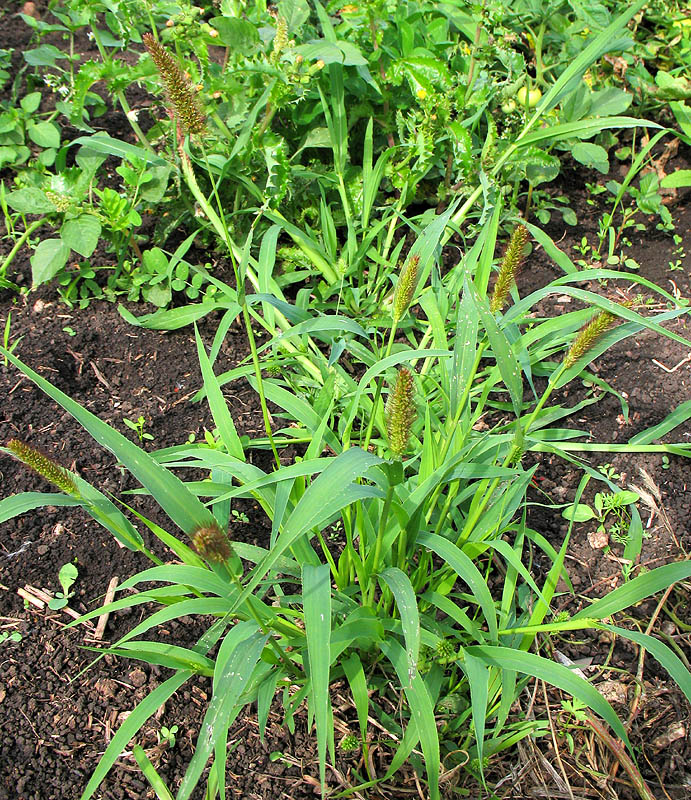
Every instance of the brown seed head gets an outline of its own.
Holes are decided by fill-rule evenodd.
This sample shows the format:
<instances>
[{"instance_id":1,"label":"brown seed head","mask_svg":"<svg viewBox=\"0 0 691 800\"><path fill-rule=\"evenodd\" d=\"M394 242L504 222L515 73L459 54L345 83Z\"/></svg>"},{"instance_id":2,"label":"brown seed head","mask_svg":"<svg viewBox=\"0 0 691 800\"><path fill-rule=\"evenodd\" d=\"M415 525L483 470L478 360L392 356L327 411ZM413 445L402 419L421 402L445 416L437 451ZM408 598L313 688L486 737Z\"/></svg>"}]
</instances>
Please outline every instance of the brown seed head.
<instances>
[{"instance_id":1,"label":"brown seed head","mask_svg":"<svg viewBox=\"0 0 691 800\"><path fill-rule=\"evenodd\" d=\"M79 492L72 476L60 465L38 450L27 444L13 438L7 444L7 448L19 460L65 493L79 498Z\"/></svg>"},{"instance_id":2,"label":"brown seed head","mask_svg":"<svg viewBox=\"0 0 691 800\"><path fill-rule=\"evenodd\" d=\"M172 55L165 48L160 42L156 41L152 35L147 33L143 35L142 40L150 54L164 83L172 112L185 132L190 134L201 133L205 130L205 117L197 99L195 89Z\"/></svg>"},{"instance_id":3,"label":"brown seed head","mask_svg":"<svg viewBox=\"0 0 691 800\"><path fill-rule=\"evenodd\" d=\"M192 535L193 546L200 555L208 561L216 563L224 562L231 558L233 552L229 541L226 535L217 524L213 524L197 529Z\"/></svg>"}]
</instances>

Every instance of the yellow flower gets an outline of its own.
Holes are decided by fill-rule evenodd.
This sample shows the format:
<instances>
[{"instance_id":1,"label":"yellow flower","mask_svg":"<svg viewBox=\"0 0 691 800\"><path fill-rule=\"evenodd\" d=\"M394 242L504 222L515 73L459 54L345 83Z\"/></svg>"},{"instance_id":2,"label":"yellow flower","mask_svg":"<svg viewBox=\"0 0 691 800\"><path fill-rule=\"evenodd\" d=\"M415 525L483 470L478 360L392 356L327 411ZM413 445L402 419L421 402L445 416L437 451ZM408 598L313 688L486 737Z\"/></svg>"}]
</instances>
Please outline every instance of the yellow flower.
<instances>
[{"instance_id":1,"label":"yellow flower","mask_svg":"<svg viewBox=\"0 0 691 800\"><path fill-rule=\"evenodd\" d=\"M427 91L423 88L421 88L417 90L416 95L420 100L424 100L427 96Z\"/></svg>"},{"instance_id":2,"label":"yellow flower","mask_svg":"<svg viewBox=\"0 0 691 800\"><path fill-rule=\"evenodd\" d=\"M340 9L340 13L342 14L355 13L359 10L358 6L351 4L347 4Z\"/></svg>"}]
</instances>

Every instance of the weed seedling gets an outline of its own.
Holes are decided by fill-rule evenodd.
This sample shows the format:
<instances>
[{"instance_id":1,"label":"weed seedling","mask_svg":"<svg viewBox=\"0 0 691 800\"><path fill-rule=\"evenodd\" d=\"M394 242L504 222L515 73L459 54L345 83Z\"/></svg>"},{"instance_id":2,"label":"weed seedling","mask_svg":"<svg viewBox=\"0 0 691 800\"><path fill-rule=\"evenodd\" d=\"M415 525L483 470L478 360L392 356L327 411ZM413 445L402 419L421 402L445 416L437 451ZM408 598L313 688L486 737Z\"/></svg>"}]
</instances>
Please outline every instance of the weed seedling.
<instances>
[{"instance_id":1,"label":"weed seedling","mask_svg":"<svg viewBox=\"0 0 691 800\"><path fill-rule=\"evenodd\" d=\"M179 726L175 724L170 727L162 726L158 734L159 743L164 745L171 749L175 746L176 740L176 735L179 729Z\"/></svg>"},{"instance_id":2,"label":"weed seedling","mask_svg":"<svg viewBox=\"0 0 691 800\"><path fill-rule=\"evenodd\" d=\"M628 535L627 531L630 518L626 507L640 499L639 495L635 492L627 490L612 492L600 492L595 495L593 507L583 503L573 504L565 509L562 514L566 519L578 522L582 522L594 519L598 521L598 531L607 532L612 536L613 540L622 543L626 543ZM607 468L612 469L611 465L603 465Z\"/></svg>"},{"instance_id":3,"label":"weed seedling","mask_svg":"<svg viewBox=\"0 0 691 800\"><path fill-rule=\"evenodd\" d=\"M141 444L145 440L153 440L153 435L144 431L146 420L141 414L136 421L136 422L124 417L123 419L124 424L136 433Z\"/></svg>"},{"instance_id":4,"label":"weed seedling","mask_svg":"<svg viewBox=\"0 0 691 800\"><path fill-rule=\"evenodd\" d=\"M571 731L582 728L587 719L587 706L578 700L562 700L563 718L560 714L557 735L565 740L570 753L573 755L575 748L575 742Z\"/></svg>"},{"instance_id":5,"label":"weed seedling","mask_svg":"<svg viewBox=\"0 0 691 800\"><path fill-rule=\"evenodd\" d=\"M621 474L618 473L613 465L609 463L606 463L598 466L598 470L603 476L609 480L614 481L621 479Z\"/></svg>"},{"instance_id":6,"label":"weed seedling","mask_svg":"<svg viewBox=\"0 0 691 800\"><path fill-rule=\"evenodd\" d=\"M65 607L69 599L74 593L70 593L70 589L78 577L78 569L74 563L69 562L63 565L60 569L58 575L58 579L62 588L62 592L57 592L55 598L50 601L48 605L51 610L59 610Z\"/></svg>"},{"instance_id":7,"label":"weed seedling","mask_svg":"<svg viewBox=\"0 0 691 800\"><path fill-rule=\"evenodd\" d=\"M673 251L673 259L668 262L669 267L671 271L676 271L685 269L681 261L687 257L683 246L683 240L681 236L675 233L673 236L675 247Z\"/></svg>"}]
</instances>

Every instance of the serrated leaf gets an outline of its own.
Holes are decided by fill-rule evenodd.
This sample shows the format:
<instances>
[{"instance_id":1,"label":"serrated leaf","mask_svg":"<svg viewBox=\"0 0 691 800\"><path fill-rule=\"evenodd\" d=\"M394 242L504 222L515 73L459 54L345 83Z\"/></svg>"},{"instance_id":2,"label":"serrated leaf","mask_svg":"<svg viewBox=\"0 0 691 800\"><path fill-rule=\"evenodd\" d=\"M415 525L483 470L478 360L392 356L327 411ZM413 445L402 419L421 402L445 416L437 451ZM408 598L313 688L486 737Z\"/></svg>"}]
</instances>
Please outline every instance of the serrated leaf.
<instances>
[{"instance_id":1,"label":"serrated leaf","mask_svg":"<svg viewBox=\"0 0 691 800\"><path fill-rule=\"evenodd\" d=\"M159 203L163 198L167 189L170 175L172 167L169 164L164 166L153 166L149 168L148 173L151 177L141 188L140 193L141 199L149 203Z\"/></svg>"},{"instance_id":2,"label":"serrated leaf","mask_svg":"<svg viewBox=\"0 0 691 800\"><path fill-rule=\"evenodd\" d=\"M92 149L87 146L81 146L77 152L75 160L80 169L89 176L93 177L98 169L104 162L107 158L106 154Z\"/></svg>"},{"instance_id":3,"label":"serrated leaf","mask_svg":"<svg viewBox=\"0 0 691 800\"><path fill-rule=\"evenodd\" d=\"M623 113L631 104L633 100L633 95L616 87L609 87L591 94L592 103L591 108L591 113L599 117L615 116Z\"/></svg>"}]
</instances>

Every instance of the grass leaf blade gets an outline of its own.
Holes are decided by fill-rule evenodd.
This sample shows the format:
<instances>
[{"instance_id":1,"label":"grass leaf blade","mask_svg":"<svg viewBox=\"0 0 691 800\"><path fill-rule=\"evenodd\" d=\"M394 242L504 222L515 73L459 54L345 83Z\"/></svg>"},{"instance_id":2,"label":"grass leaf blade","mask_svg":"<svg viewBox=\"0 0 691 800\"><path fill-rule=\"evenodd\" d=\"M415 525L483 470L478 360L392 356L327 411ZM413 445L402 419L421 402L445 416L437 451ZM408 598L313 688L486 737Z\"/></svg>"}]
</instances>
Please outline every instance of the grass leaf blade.
<instances>
[{"instance_id":1,"label":"grass leaf blade","mask_svg":"<svg viewBox=\"0 0 691 800\"><path fill-rule=\"evenodd\" d=\"M329 564L314 566L307 564L302 569L302 586L305 628L307 641L307 654L309 664L317 739L320 779L323 796L326 790L325 775L327 738L330 738L333 751L333 731L329 691L330 661L330 649L328 645L331 635L331 593Z\"/></svg>"}]
</instances>

